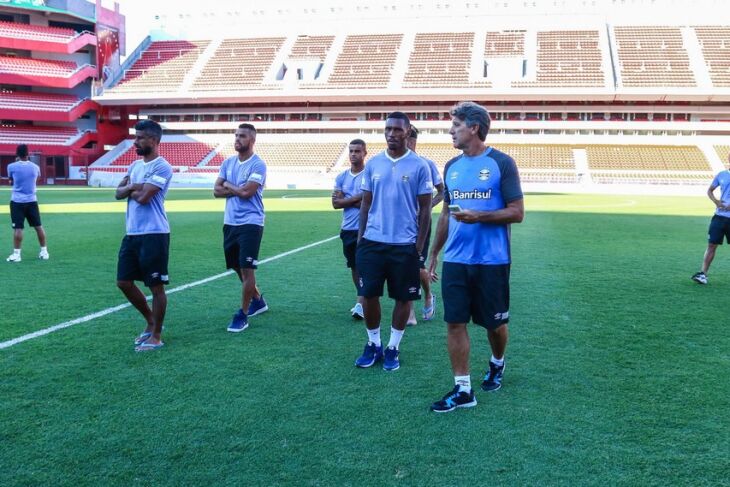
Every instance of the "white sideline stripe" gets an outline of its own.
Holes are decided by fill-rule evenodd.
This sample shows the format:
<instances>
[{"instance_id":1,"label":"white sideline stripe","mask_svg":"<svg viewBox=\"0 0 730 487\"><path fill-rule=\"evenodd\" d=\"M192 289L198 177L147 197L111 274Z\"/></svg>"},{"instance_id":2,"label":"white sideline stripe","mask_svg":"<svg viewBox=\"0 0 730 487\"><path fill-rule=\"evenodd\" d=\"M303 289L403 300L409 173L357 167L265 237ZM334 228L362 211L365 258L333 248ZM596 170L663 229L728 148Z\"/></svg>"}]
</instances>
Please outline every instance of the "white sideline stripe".
<instances>
[{"instance_id":1,"label":"white sideline stripe","mask_svg":"<svg viewBox=\"0 0 730 487\"><path fill-rule=\"evenodd\" d=\"M72 320L65 322L0 343L0 350L11 347L17 344L49 334L53 332L111 314L131 306L130 302L115 306ZM259 261L259 264L264 264L311 248L331 241L340 237L337 235L273 256ZM208 283L234 273L231 269L227 271L198 281L179 286L169 290L165 294L171 294L204 284ZM147 296L146 300L150 301L153 297Z\"/></svg>"}]
</instances>

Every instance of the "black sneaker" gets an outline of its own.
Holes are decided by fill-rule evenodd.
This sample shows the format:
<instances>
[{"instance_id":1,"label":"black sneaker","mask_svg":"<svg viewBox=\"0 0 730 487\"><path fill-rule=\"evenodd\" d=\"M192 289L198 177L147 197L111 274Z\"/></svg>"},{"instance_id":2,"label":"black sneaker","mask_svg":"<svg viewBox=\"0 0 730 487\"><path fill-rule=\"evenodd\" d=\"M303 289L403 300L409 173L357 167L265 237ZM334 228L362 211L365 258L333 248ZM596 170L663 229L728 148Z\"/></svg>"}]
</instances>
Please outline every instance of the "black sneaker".
<instances>
[{"instance_id":1,"label":"black sneaker","mask_svg":"<svg viewBox=\"0 0 730 487\"><path fill-rule=\"evenodd\" d=\"M464 408L473 407L478 405L472 388L469 392L460 391L458 385L457 385L439 401L433 403L430 407L432 411L440 413L449 412L457 408Z\"/></svg>"},{"instance_id":2,"label":"black sneaker","mask_svg":"<svg viewBox=\"0 0 730 487\"><path fill-rule=\"evenodd\" d=\"M699 284L705 285L708 282L707 277L705 273L700 271L694 274L691 279Z\"/></svg>"},{"instance_id":3,"label":"black sneaker","mask_svg":"<svg viewBox=\"0 0 730 487\"><path fill-rule=\"evenodd\" d=\"M481 388L485 391L495 391L501 388L505 364L498 366L490 360L489 365L489 369L486 374L482 383Z\"/></svg>"}]
</instances>

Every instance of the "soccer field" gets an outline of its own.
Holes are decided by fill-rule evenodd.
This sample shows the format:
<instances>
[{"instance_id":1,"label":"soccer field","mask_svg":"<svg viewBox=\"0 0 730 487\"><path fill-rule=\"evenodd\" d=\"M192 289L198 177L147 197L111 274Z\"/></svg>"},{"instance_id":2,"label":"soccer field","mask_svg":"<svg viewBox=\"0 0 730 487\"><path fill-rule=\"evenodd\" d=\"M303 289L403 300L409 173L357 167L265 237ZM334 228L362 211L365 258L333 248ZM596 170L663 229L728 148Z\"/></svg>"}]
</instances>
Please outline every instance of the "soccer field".
<instances>
[{"instance_id":1,"label":"soccer field","mask_svg":"<svg viewBox=\"0 0 730 487\"><path fill-rule=\"evenodd\" d=\"M525 223L512 226L513 251L510 341L503 389L492 394L477 390L478 407L440 415L429 412L429 405L453 387L440 302L436 319L408 329L401 345L401 369L388 374L379 367L362 370L352 366L366 340L364 325L348 316L355 296L338 239L322 241L338 234L341 213L331 209L328 192L266 191L267 218L261 257L257 280L272 310L251 320L251 327L241 334L226 333L226 325L238 305L241 285L232 274L170 295L162 351L134 353L132 341L144 324L135 310L127 308L0 349L0 485L306 485L317 486L406 485L411 486L544 485L730 485L730 365L727 298L730 293L730 253L720 248L704 288L689 280L701 263L712 206L706 198L527 194ZM38 261L36 233L26 228L21 264L3 262L13 245L7 206L1 207L3 260L0 264L0 343L127 302L115 285L116 255L124 230L124 203L114 202L112 189L42 189L38 192L51 260ZM207 190L170 190L167 206L171 229L170 289L225 272L222 251L222 203ZM472 326L472 381L479 384L489 356L485 332ZM323 242L290 255L279 255L315 242ZM390 316L391 302L384 299L384 319ZM9 201L9 189L2 188L0 200Z\"/></svg>"}]
</instances>

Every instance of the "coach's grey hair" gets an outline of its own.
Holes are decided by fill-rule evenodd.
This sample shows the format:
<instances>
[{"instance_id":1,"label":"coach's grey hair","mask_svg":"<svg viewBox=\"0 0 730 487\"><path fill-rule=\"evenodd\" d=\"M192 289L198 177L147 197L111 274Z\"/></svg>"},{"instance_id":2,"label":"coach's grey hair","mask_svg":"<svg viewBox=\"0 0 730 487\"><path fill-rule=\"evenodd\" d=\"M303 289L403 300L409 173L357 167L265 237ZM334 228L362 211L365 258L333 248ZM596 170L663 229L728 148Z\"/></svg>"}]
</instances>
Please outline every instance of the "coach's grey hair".
<instances>
[{"instance_id":1,"label":"coach's grey hair","mask_svg":"<svg viewBox=\"0 0 730 487\"><path fill-rule=\"evenodd\" d=\"M485 140L490 128L491 120L488 112L485 108L478 104L470 101L467 101L456 104L450 111L451 116L455 117L463 121L469 128L475 125L479 125L478 135L481 141Z\"/></svg>"}]
</instances>

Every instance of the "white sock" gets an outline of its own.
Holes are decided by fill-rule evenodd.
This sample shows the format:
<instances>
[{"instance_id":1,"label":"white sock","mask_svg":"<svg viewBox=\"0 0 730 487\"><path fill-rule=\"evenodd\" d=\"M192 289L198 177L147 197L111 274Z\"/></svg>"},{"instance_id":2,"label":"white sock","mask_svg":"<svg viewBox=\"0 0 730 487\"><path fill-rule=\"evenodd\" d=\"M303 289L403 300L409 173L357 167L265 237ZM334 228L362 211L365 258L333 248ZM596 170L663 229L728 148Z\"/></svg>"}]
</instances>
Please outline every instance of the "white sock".
<instances>
[{"instance_id":1,"label":"white sock","mask_svg":"<svg viewBox=\"0 0 730 487\"><path fill-rule=\"evenodd\" d=\"M459 391L468 392L471 390L471 384L470 375L463 376L454 376L455 381L455 385L459 386Z\"/></svg>"},{"instance_id":2,"label":"white sock","mask_svg":"<svg viewBox=\"0 0 730 487\"><path fill-rule=\"evenodd\" d=\"M368 339L369 341L377 346L381 346L380 327L377 328L373 330L367 329Z\"/></svg>"},{"instance_id":3,"label":"white sock","mask_svg":"<svg viewBox=\"0 0 730 487\"><path fill-rule=\"evenodd\" d=\"M392 348L399 349L399 344L404 334L404 329L403 331L395 329L396 328L391 327L391 333L389 341L388 348L394 347Z\"/></svg>"},{"instance_id":4,"label":"white sock","mask_svg":"<svg viewBox=\"0 0 730 487\"><path fill-rule=\"evenodd\" d=\"M47 247L41 247L40 250L42 252L47 252Z\"/></svg>"},{"instance_id":5,"label":"white sock","mask_svg":"<svg viewBox=\"0 0 730 487\"><path fill-rule=\"evenodd\" d=\"M21 253L21 249L14 249L13 251L13 255L15 255L19 256Z\"/></svg>"},{"instance_id":6,"label":"white sock","mask_svg":"<svg viewBox=\"0 0 730 487\"><path fill-rule=\"evenodd\" d=\"M490 361L491 362L497 366L500 367L504 365L504 357L501 359L496 359L492 354Z\"/></svg>"}]
</instances>

